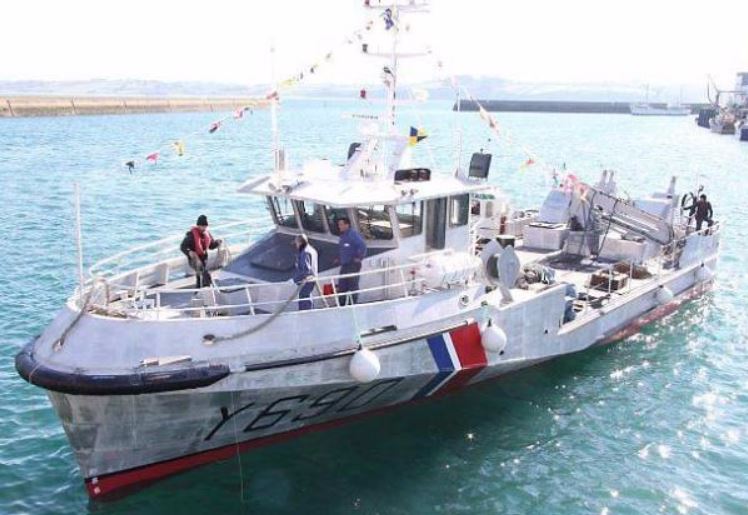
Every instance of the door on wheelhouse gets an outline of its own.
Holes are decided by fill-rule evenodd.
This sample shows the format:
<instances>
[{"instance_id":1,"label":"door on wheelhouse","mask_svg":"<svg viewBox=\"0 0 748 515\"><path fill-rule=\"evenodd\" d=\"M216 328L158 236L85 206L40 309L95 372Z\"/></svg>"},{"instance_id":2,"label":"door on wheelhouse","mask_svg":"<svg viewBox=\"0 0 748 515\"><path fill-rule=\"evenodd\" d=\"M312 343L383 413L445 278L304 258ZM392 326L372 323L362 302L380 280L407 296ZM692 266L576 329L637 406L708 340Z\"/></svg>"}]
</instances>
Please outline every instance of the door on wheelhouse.
<instances>
[{"instance_id":1,"label":"door on wheelhouse","mask_svg":"<svg viewBox=\"0 0 748 515\"><path fill-rule=\"evenodd\" d=\"M445 248L446 244L447 208L447 198L438 198L427 201L427 211L426 244L428 250L441 250Z\"/></svg>"}]
</instances>

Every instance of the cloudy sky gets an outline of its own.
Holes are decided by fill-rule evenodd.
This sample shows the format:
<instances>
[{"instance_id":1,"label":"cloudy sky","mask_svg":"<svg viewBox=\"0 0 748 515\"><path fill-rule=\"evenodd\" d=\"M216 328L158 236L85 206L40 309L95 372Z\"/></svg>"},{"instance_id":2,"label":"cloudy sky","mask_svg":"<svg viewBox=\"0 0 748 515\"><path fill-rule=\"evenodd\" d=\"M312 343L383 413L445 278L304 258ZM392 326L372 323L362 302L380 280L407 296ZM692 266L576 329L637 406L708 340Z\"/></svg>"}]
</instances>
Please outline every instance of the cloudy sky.
<instances>
[{"instance_id":1,"label":"cloudy sky","mask_svg":"<svg viewBox=\"0 0 748 515\"><path fill-rule=\"evenodd\" d=\"M134 0L3 0L2 12L0 80L37 79L73 80L95 78L123 78L216 81L255 84L268 81L270 74L269 48L275 44L277 74L282 77L314 62L331 49L338 49L344 36L365 23L367 13L361 8L362 0L284 0L260 1ZM748 0L712 0L708 2L681 2L670 0L630 0L623 2L600 0L519 0L515 1L433 0L430 15L412 20L413 33L423 37L453 73L545 82L636 82L655 84L701 84L710 73L725 87L732 84L736 71L748 71L748 38L731 20L748 20ZM354 64L351 47L335 51L337 66L317 75L320 82L354 83L362 65Z\"/></svg>"}]
</instances>

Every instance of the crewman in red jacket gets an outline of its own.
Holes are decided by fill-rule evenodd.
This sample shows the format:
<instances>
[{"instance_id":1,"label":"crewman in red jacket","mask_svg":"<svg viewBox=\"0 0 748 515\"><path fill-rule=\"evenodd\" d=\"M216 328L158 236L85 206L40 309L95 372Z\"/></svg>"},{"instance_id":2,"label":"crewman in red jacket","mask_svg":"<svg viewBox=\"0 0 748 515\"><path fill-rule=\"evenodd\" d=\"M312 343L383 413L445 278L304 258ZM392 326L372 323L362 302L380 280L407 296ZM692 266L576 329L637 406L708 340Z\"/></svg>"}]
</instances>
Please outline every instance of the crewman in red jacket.
<instances>
[{"instance_id":1,"label":"crewman in red jacket","mask_svg":"<svg viewBox=\"0 0 748 515\"><path fill-rule=\"evenodd\" d=\"M223 241L219 239L213 239L208 230L208 221L206 215L200 215L196 221L196 225L186 232L185 236L180 246L181 252L185 254L189 261L190 267L194 269L196 273L196 288L201 288L212 285L211 276L207 269L208 250L217 249Z\"/></svg>"}]
</instances>

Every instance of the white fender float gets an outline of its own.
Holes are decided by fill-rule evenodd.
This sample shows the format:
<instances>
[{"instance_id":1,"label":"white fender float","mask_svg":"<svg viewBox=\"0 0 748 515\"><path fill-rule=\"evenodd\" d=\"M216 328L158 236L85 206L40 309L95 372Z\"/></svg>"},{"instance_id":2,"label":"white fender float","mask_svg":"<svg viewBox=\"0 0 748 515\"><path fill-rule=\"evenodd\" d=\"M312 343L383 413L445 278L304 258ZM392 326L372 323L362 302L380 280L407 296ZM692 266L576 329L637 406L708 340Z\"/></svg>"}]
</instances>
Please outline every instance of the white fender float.
<instances>
[{"instance_id":1,"label":"white fender float","mask_svg":"<svg viewBox=\"0 0 748 515\"><path fill-rule=\"evenodd\" d=\"M673 300L674 296L673 292L665 286L661 286L657 291L656 295L656 299L659 304L664 305L669 303Z\"/></svg>"},{"instance_id":2,"label":"white fender float","mask_svg":"<svg viewBox=\"0 0 748 515\"><path fill-rule=\"evenodd\" d=\"M507 345L507 337L505 332L490 319L489 318L488 322L481 327L481 342L486 351L496 353L502 353Z\"/></svg>"},{"instance_id":3,"label":"white fender float","mask_svg":"<svg viewBox=\"0 0 748 515\"><path fill-rule=\"evenodd\" d=\"M360 347L353 355L349 363L349 372L354 379L359 382L364 383L372 381L378 377L381 370L381 364L375 353L368 349Z\"/></svg>"},{"instance_id":4,"label":"white fender float","mask_svg":"<svg viewBox=\"0 0 748 515\"><path fill-rule=\"evenodd\" d=\"M701 282L709 281L713 277L713 273L706 265L702 264L696 271L696 279Z\"/></svg>"}]
</instances>

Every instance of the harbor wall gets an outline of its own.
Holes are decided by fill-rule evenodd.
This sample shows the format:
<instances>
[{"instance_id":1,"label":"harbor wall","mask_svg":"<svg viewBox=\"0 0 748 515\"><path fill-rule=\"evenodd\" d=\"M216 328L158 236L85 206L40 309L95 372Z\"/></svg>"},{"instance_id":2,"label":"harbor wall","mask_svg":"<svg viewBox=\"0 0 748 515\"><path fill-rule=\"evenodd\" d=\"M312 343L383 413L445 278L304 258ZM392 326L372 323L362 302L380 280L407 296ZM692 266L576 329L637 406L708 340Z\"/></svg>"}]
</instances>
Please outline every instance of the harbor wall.
<instances>
[{"instance_id":1,"label":"harbor wall","mask_svg":"<svg viewBox=\"0 0 748 515\"><path fill-rule=\"evenodd\" d=\"M459 108L462 111L478 111L478 102L488 111L501 112L545 112L568 113L605 113L630 114L630 102L570 101L510 100L461 100ZM697 113L702 104L683 104L690 107L693 113ZM667 104L662 103L650 103L652 106L665 108ZM452 110L458 110L456 102Z\"/></svg>"},{"instance_id":2,"label":"harbor wall","mask_svg":"<svg viewBox=\"0 0 748 515\"><path fill-rule=\"evenodd\" d=\"M229 111L241 108L257 102L257 98L171 98L135 97L66 97L44 96L0 96L0 118L10 117L58 116L120 114L221 111Z\"/></svg>"}]
</instances>

